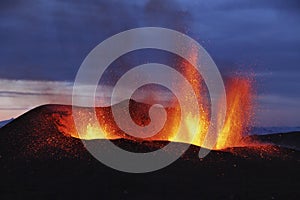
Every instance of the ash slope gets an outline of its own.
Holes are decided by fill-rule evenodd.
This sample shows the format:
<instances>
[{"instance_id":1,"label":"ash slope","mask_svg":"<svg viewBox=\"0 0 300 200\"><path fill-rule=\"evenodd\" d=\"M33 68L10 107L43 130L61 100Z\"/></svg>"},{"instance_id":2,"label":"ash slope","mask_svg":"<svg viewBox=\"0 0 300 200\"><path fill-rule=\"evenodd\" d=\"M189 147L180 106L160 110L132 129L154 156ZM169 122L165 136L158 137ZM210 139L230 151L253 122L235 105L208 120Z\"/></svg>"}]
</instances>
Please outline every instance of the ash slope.
<instances>
[{"instance_id":1,"label":"ash slope","mask_svg":"<svg viewBox=\"0 0 300 200\"><path fill-rule=\"evenodd\" d=\"M249 136L250 140L261 141L259 142L273 144L279 146L297 150L298 151L300 151L300 132L298 132L294 131L294 132L281 133L262 135L255 135Z\"/></svg>"},{"instance_id":2,"label":"ash slope","mask_svg":"<svg viewBox=\"0 0 300 200\"><path fill-rule=\"evenodd\" d=\"M88 154L81 141L66 131L76 131L73 124L68 123L72 120L72 107L67 105L44 105L31 110L0 129L0 152L2 158L16 159L28 159L32 158L43 159L62 159L66 158L71 159L86 159ZM248 159L255 158L259 155L263 158L274 158L278 157L282 159L297 159L297 151L292 150L275 146L268 143L273 141L266 138L262 139L261 137L252 137L251 140L256 139L257 141L266 142L266 145L250 147L229 148L221 151L212 151L226 154L226 152L237 156L242 154L242 152L248 152ZM125 138L113 140L115 144L130 151L139 152L144 152L156 150L169 143L165 141L147 141L141 142L133 140L129 137L125 136ZM143 113L146 113L149 105L139 103L132 101L134 108L143 108ZM90 108L78 108L81 113L89 113L86 115L90 115ZM194 149L195 153L200 148L192 145L190 149ZM124 106L122 103L114 106L119 106L121 110ZM107 113L111 114L109 107L104 108L104 110L109 110ZM68 125L73 127L68 129ZM192 157L190 154L186 157ZM280 135L279 134L280 138L284 136ZM67 118L69 120L63 120ZM61 130L67 130L63 132ZM101 146L101 140L99 142Z\"/></svg>"},{"instance_id":3,"label":"ash slope","mask_svg":"<svg viewBox=\"0 0 300 200\"><path fill-rule=\"evenodd\" d=\"M213 151L201 161L198 156L199 147L191 145L187 152L173 164L161 170L152 173L142 174L129 174L116 171L105 166L93 158L87 151L80 140L59 131L60 118L70 114L71 106L55 105L46 105L34 109L16 119L0 129L0 199L21 197L32 198L45 197L68 198L84 198L88 196L130 199L140 198L151 199L180 198L239 199L256 198L254 199L281 198L297 199L300 195L299 190L299 161L300 155L298 151L271 145L267 145L252 147L228 148L221 151ZM118 139L113 141L117 145L125 149L135 152L145 152L154 150L168 143L161 141L138 142L128 139ZM103 151L109 151L103 142ZM100 146L103 141L97 140Z\"/></svg>"}]
</instances>

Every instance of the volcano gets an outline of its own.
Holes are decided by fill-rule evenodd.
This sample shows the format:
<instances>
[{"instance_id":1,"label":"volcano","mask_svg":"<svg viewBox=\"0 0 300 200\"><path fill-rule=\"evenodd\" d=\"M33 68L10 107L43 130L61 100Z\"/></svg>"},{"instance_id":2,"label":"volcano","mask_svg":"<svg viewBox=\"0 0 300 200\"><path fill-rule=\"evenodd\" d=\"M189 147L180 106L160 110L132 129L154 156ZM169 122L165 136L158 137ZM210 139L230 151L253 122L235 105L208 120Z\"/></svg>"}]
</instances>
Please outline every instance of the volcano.
<instances>
[{"instance_id":1,"label":"volcano","mask_svg":"<svg viewBox=\"0 0 300 200\"><path fill-rule=\"evenodd\" d=\"M76 131L72 117L72 106L60 105L43 105L24 114L0 129L0 172L1 176L0 187L0 199L31 198L67 198L84 199L88 197L134 199L173 199L182 198L227 199L275 199L280 198L299 199L299 167L300 155L299 151L275 145L272 140L245 137L246 143L255 145L229 147L211 151L204 159L199 159L198 154L200 146L192 145L176 162L161 170L144 174L131 174L119 172L109 168L102 164L94 158L90 154L85 148ZM170 142L161 136L142 141L123 133L115 128L109 139L116 145L128 151L137 152L146 152L153 151L166 145ZM131 115L133 120L147 124L149 120L148 113L149 105L130 100ZM76 107L77 111L83 113L83 121L87 120L91 113L91 108ZM111 115L111 107L96 108L96 114L105 112L107 116ZM93 139L88 134L85 140L92 142L97 140L101 146L103 139ZM167 119L166 128L162 130L161 134L166 132L168 127L173 123L172 119ZM113 105L122 110L124 103ZM110 149L103 144L103 151L110 151ZM176 112L171 108L166 108L168 113ZM102 123L111 123L108 117ZM293 133L295 138L299 137L299 133ZM85 130L92 130L90 125ZM182 145L179 141L176 145Z\"/></svg>"}]
</instances>

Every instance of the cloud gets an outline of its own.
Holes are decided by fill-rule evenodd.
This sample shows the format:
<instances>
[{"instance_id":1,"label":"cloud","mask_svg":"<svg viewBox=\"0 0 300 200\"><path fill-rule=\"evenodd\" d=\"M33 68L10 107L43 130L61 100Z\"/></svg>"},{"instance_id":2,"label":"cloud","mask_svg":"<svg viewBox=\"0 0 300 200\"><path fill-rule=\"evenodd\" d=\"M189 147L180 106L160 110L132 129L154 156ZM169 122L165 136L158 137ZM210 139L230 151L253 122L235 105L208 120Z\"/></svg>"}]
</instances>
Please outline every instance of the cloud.
<instances>
[{"instance_id":1,"label":"cloud","mask_svg":"<svg viewBox=\"0 0 300 200\"><path fill-rule=\"evenodd\" d=\"M55 104L72 105L73 82L59 81L46 81L24 80L16 80L0 79L0 121L5 119L14 118L35 107L46 104ZM155 96L150 96L149 90L153 90L149 86L133 94L132 99L139 101L146 102L147 104L147 100L152 100L166 105L169 100L168 96L170 93L164 90L156 90ZM105 85L101 85L101 87L98 86L95 95L95 106L111 106L110 98L113 90L112 86ZM81 92L78 97L80 104L76 104L76 106L87 106L86 103L89 100L94 98L94 87L82 84L78 86ZM128 89L125 85L122 90L123 92L127 93ZM116 96L117 102L121 99L117 96Z\"/></svg>"},{"instance_id":2,"label":"cloud","mask_svg":"<svg viewBox=\"0 0 300 200\"><path fill-rule=\"evenodd\" d=\"M227 0L217 6L219 9L228 11L229 10L233 11L234 10L247 10L251 9L255 10L260 9L266 10L267 9L272 9L282 11L299 11L300 9L300 4L298 0L291 0L287 1L283 0L251 0L246 1L232 0Z\"/></svg>"},{"instance_id":3,"label":"cloud","mask_svg":"<svg viewBox=\"0 0 300 200\"><path fill-rule=\"evenodd\" d=\"M80 65L89 52L98 44L107 38L115 34L128 29L144 26L158 26L167 27L178 30L185 30L187 20L186 19L187 13L182 11L177 5L176 1L135 1L131 2L123 1L65 1L54 0L41 2L31 1L24 3L15 2L15 6L7 6L0 14L0 39L1 43L0 56L0 69L4 69L0 76L7 79L44 80L73 81L77 71ZM5 0L3 4L10 4Z\"/></svg>"},{"instance_id":4,"label":"cloud","mask_svg":"<svg viewBox=\"0 0 300 200\"><path fill-rule=\"evenodd\" d=\"M22 80L16 80L0 79L0 120L6 119L18 116L23 113L31 109L40 105L47 104L59 104L72 105L73 82L52 81L44 81ZM84 101L89 98L93 98L93 96L87 95L91 93L92 87L88 85L82 85L81 88L82 94L78 97ZM107 100L109 94L107 93L111 90L109 86L103 86L103 90L96 93L96 99Z\"/></svg>"},{"instance_id":5,"label":"cloud","mask_svg":"<svg viewBox=\"0 0 300 200\"><path fill-rule=\"evenodd\" d=\"M300 114L298 109L296 109L300 107L300 97L296 98L292 98L284 96L272 95L259 95L256 100L259 106L258 106L256 110L255 121L256 126L290 126L292 127L299 126L300 122Z\"/></svg>"},{"instance_id":6,"label":"cloud","mask_svg":"<svg viewBox=\"0 0 300 200\"><path fill-rule=\"evenodd\" d=\"M95 0L89 1L63 1L57 0L37 2L33 0L24 1L18 0L2 0L0 4L0 72L0 78L16 80L44 80L42 84L26 82L24 91L15 89L23 83L12 82L14 89L10 90L7 82L0 96L2 102L15 101L11 98L21 97L26 101L37 103L53 102L57 99L61 102L70 101L71 86L66 83L71 84L80 65L86 56L97 44L118 32L133 28L145 26L160 26L182 31L199 41L206 49L215 61L222 72L229 74L238 70L246 72L253 70L256 74L258 95L271 96L275 98L279 96L287 98L291 105L295 105L293 99L298 100L300 88L299 80L300 76L300 23L300 2L296 0L247 0L243 1L233 0L200 1L170 0L166 1L150 0L116 1ZM267 98L261 101L261 105L269 105L270 110L283 110L287 119L288 115L283 103L279 106ZM32 106L20 101L15 103L13 107L27 108ZM296 112L300 112L300 106L291 111L291 122L297 116Z\"/></svg>"},{"instance_id":7,"label":"cloud","mask_svg":"<svg viewBox=\"0 0 300 200\"><path fill-rule=\"evenodd\" d=\"M187 33L201 42L205 42L205 46L219 65L221 69L230 67L232 69L239 67L240 63L249 65L257 71L262 71L268 68L279 71L286 70L298 70L300 40L298 36L300 32L299 20L300 16L296 16L291 10L299 9L299 1L267 0L254 0L238 1L234 0L218 1L163 1L151 0L125 2L121 1L78 1L74 2L53 0L40 3L29 1L25 4L20 1L5 1L1 3L14 6L4 6L4 11L0 15L0 39L1 43L0 56L0 68L5 70L1 74L1 78L19 79L73 81L79 66L89 51L106 38L121 31L142 26L160 26L174 29ZM282 66L283 61L287 65L284 70ZM285 10L285 14L281 14L281 10ZM229 62L233 64L230 66L225 64ZM254 65L258 60L260 64Z\"/></svg>"}]
</instances>

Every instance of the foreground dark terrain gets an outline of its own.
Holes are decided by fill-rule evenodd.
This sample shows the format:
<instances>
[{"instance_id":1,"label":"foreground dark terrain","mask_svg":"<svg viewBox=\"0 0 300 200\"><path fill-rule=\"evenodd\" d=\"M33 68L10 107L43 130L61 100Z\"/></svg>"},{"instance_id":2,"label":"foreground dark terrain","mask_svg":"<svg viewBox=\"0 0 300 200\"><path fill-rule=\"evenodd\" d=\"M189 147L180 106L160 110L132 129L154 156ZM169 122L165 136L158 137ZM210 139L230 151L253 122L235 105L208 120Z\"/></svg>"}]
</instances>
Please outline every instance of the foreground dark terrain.
<instances>
[{"instance_id":1,"label":"foreground dark terrain","mask_svg":"<svg viewBox=\"0 0 300 200\"><path fill-rule=\"evenodd\" d=\"M276 141L268 140L268 137L254 139L262 140L266 143L252 147L238 147L225 149L221 151L213 151L201 161L197 155L200 148L192 145L184 155L173 164L159 171L143 174L132 174L120 172L112 169L95 160L84 147L80 140L60 132L57 126L57 118L67 114L68 108L61 106L42 106L27 113L0 129L0 199L85 199L92 196L101 199L117 198L122 199L181 199L185 198L194 199L300 199L299 181L300 153L293 149L275 145ZM167 144L167 142L159 141L138 142L128 139L115 139L114 143L122 148L135 152L147 152L158 148ZM288 136L294 142L299 137L299 133L293 133ZM103 145L103 151L109 151L102 140L98 140L99 145Z\"/></svg>"}]
</instances>

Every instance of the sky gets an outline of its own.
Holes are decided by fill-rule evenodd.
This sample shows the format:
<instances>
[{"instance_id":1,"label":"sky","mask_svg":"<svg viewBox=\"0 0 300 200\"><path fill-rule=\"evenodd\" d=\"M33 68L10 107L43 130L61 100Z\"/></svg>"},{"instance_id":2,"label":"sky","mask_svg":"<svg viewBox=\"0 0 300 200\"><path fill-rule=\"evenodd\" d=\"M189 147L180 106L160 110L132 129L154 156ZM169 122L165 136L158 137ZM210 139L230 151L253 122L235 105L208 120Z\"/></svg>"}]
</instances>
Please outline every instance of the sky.
<instances>
[{"instance_id":1,"label":"sky","mask_svg":"<svg viewBox=\"0 0 300 200\"><path fill-rule=\"evenodd\" d=\"M36 106L48 103L58 103L67 104L71 103L72 85L78 70L83 60L94 47L112 35L133 28L149 26L165 27L183 32L196 40L204 47L214 60L224 76L230 75L238 71L255 74L255 86L257 93L255 122L257 126L300 126L300 16L300 2L296 0L210 0L204 1L188 0L134 0L130 1L80 0L76 1L48 0L0 0L0 120L16 117Z\"/></svg>"}]
</instances>

